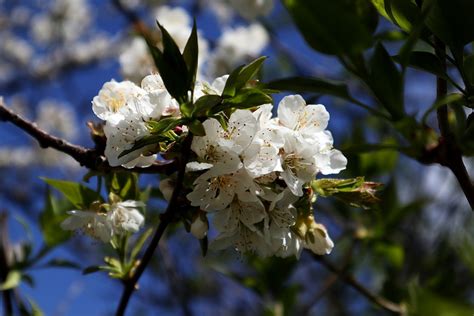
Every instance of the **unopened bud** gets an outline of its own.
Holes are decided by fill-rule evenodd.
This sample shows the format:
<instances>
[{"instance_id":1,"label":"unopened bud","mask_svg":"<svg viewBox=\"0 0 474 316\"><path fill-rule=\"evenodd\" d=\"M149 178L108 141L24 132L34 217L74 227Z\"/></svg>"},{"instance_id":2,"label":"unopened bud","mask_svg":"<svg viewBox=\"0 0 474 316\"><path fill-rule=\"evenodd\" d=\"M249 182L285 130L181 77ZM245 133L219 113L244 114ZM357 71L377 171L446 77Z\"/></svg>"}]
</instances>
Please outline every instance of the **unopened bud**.
<instances>
[{"instance_id":1,"label":"unopened bud","mask_svg":"<svg viewBox=\"0 0 474 316\"><path fill-rule=\"evenodd\" d=\"M209 227L208 221L206 216L204 212L200 211L198 215L194 220L191 225L190 231L195 237L199 239L203 239L207 234Z\"/></svg>"}]
</instances>

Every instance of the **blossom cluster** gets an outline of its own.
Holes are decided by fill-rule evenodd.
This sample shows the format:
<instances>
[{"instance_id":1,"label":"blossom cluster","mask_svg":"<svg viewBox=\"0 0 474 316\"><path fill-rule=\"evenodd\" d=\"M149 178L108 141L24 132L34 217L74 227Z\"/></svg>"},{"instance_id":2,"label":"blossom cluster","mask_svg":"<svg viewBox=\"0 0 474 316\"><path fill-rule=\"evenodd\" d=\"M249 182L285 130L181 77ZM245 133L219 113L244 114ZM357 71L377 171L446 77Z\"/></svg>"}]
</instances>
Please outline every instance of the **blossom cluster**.
<instances>
[{"instance_id":1,"label":"blossom cluster","mask_svg":"<svg viewBox=\"0 0 474 316\"><path fill-rule=\"evenodd\" d=\"M273 104L264 104L255 109L239 109L230 114L226 128L216 118L209 118L203 122L205 136L194 136L191 148L195 156L186 166L188 177L192 183L192 190L187 195L190 205L200 209L200 215L195 217L190 230L200 239L208 233L206 214L212 213L215 227L220 235L210 245L216 249L233 247L242 252L255 252L263 256L275 255L284 257L294 255L299 256L303 248L308 248L318 254L327 254L332 250L333 244L324 226L315 221L311 207L313 195L309 184L320 173L325 175L338 173L345 168L347 161L340 151L334 149L331 133L327 130L329 114L322 104L307 104L300 95L291 95L282 99L277 108L277 116L273 117ZM105 122L104 133L107 139L105 153L110 165L129 168L150 166L157 158L155 143L133 150L136 142L151 134L148 123L152 121L157 122L166 117L181 117L178 102L168 93L159 74L154 74L144 78L140 86L128 81L108 81L93 100L93 112ZM195 100L209 94L222 95L228 76L222 76L210 83L197 81L193 95ZM164 191L170 191L169 185L159 187ZM186 126L181 126L180 130L186 132ZM165 197L171 192L163 192Z\"/></svg>"},{"instance_id":2,"label":"blossom cluster","mask_svg":"<svg viewBox=\"0 0 474 316\"><path fill-rule=\"evenodd\" d=\"M137 232L144 224L144 217L138 209L146 206L143 202L131 200L127 200L122 202L114 201L110 204L93 203L90 210L74 210L67 212L70 216L61 223L61 228L65 230L81 231L86 234L94 238L106 243L110 242L114 235L123 235L128 232L133 233Z\"/></svg>"},{"instance_id":3,"label":"blossom cluster","mask_svg":"<svg viewBox=\"0 0 474 316\"><path fill-rule=\"evenodd\" d=\"M315 221L311 211L311 195L308 185L318 173L327 174L334 174L344 169L347 161L340 151L332 148L333 142L330 132L326 130L329 118L328 113L323 105L307 105L302 97L298 95L284 97L277 109L278 116L272 118L272 104L265 104L255 111L247 110L236 110L230 117L226 131L217 120L210 118L203 123L207 136L195 137L192 148L198 160L188 163L189 172L205 171L194 180L194 190L186 196L192 204L207 212L214 212L214 226L220 233L211 245L218 249L232 246L242 252L255 252L263 256L274 255L286 257L293 255L298 256L303 248L308 248L318 254L326 254L331 251L333 244L324 226Z\"/></svg>"}]
</instances>

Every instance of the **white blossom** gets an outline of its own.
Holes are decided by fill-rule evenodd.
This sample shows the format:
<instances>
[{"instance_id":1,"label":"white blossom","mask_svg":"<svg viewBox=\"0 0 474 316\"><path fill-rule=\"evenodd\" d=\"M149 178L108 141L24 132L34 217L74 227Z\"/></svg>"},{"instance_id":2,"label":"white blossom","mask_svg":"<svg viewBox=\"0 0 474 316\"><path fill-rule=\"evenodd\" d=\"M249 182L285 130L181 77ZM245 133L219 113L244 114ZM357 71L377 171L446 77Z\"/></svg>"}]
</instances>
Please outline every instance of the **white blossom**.
<instances>
[{"instance_id":1,"label":"white blossom","mask_svg":"<svg viewBox=\"0 0 474 316\"><path fill-rule=\"evenodd\" d=\"M272 9L274 5L274 0L229 0L234 9L242 16L247 19L252 20L260 16L267 15Z\"/></svg>"},{"instance_id":2,"label":"white blossom","mask_svg":"<svg viewBox=\"0 0 474 316\"><path fill-rule=\"evenodd\" d=\"M111 240L114 235L122 235L128 232L133 233L137 232L144 223L144 218L137 208L146 206L143 202L131 200L121 202L114 202L111 204L99 205L97 204L92 206L93 210L74 210L67 212L70 216L63 221L60 226L65 230L80 231L94 238L107 243ZM105 205L108 210L107 212L102 211Z\"/></svg>"},{"instance_id":3,"label":"white blossom","mask_svg":"<svg viewBox=\"0 0 474 316\"><path fill-rule=\"evenodd\" d=\"M216 48L209 57L208 68L208 72L210 76L215 77L231 72L234 68L259 55L268 44L269 42L269 37L265 29L259 24L255 23L248 26L241 26L234 29L225 29L218 41Z\"/></svg>"},{"instance_id":4,"label":"white blossom","mask_svg":"<svg viewBox=\"0 0 474 316\"><path fill-rule=\"evenodd\" d=\"M143 226L144 222L144 218L138 209L145 206L143 202L131 200L126 200L126 201L115 203L111 205L110 209L107 214L107 220L110 224L113 230L114 234L121 235L125 234L127 232L135 233Z\"/></svg>"},{"instance_id":5,"label":"white blossom","mask_svg":"<svg viewBox=\"0 0 474 316\"><path fill-rule=\"evenodd\" d=\"M119 57L120 71L123 77L136 83L139 83L145 76L150 74L154 71L157 71L153 61L146 43L144 39L140 37L134 37L125 47Z\"/></svg>"},{"instance_id":6,"label":"white blossom","mask_svg":"<svg viewBox=\"0 0 474 316\"><path fill-rule=\"evenodd\" d=\"M218 237L212 242L211 247L216 250L225 248L232 246L242 252L266 251L267 246L262 234L255 225L262 222L266 216L263 204L259 200L255 201L245 202L235 198L232 203L225 209L215 214L214 221L214 225L220 233Z\"/></svg>"},{"instance_id":7,"label":"white blossom","mask_svg":"<svg viewBox=\"0 0 474 316\"><path fill-rule=\"evenodd\" d=\"M63 221L60 226L64 230L71 230L75 231L78 230L96 239L99 239L105 243L108 243L111 239L113 235L112 227L107 219L107 215L103 213L99 213L92 211L73 210L68 212L70 216Z\"/></svg>"}]
</instances>

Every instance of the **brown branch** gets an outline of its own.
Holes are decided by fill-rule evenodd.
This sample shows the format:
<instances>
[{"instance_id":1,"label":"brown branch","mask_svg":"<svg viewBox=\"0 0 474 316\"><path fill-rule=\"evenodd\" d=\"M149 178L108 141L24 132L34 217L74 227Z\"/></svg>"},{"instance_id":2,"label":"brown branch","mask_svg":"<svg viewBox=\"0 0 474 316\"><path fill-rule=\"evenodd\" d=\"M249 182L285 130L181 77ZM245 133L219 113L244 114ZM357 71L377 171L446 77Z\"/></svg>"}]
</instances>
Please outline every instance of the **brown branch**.
<instances>
[{"instance_id":1,"label":"brown branch","mask_svg":"<svg viewBox=\"0 0 474 316\"><path fill-rule=\"evenodd\" d=\"M80 165L92 170L100 172L116 172L127 171L141 173L170 173L175 170L175 165L174 161L156 162L151 166L146 168L141 168L137 167L129 169L122 167L113 167L109 165L103 154L96 149L87 148L77 145L72 144L63 139L54 136L39 128L33 123L21 117L5 106L0 98L0 121L10 122L24 131L38 141L39 145L43 148L52 148L68 155L77 161Z\"/></svg>"},{"instance_id":2,"label":"brown branch","mask_svg":"<svg viewBox=\"0 0 474 316\"><path fill-rule=\"evenodd\" d=\"M462 159L462 152L457 143L449 128L448 112L448 108L447 104L438 108L437 111L438 124L441 136L439 142L437 156L438 162L451 170L460 184L461 188L469 203L472 210L474 211L474 187L472 182ZM444 71L446 72L446 47L444 43L436 37L435 39L435 53L440 60ZM437 77L437 98L438 100L447 94L447 80L441 77Z\"/></svg>"},{"instance_id":3,"label":"brown branch","mask_svg":"<svg viewBox=\"0 0 474 316\"><path fill-rule=\"evenodd\" d=\"M405 312L405 308L401 305L393 302L383 297L377 295L373 293L368 289L360 283L352 276L342 269L338 268L331 263L322 256L312 254L313 258L323 265L326 268L330 271L338 275L341 280L342 280L356 290L370 301L375 304L386 310L396 314L403 315Z\"/></svg>"},{"instance_id":4,"label":"brown branch","mask_svg":"<svg viewBox=\"0 0 474 316\"><path fill-rule=\"evenodd\" d=\"M124 290L116 312L116 316L123 316L127 307L131 297L141 276L150 262L162 236L164 233L168 225L175 220L176 213L174 214L178 206L178 199L182 190L185 173L185 168L190 156L192 139L192 134L188 134L188 135L183 142L183 146L179 160L179 167L176 184L166 210L161 216L159 224L152 239L134 273L130 279L124 281Z\"/></svg>"}]
</instances>

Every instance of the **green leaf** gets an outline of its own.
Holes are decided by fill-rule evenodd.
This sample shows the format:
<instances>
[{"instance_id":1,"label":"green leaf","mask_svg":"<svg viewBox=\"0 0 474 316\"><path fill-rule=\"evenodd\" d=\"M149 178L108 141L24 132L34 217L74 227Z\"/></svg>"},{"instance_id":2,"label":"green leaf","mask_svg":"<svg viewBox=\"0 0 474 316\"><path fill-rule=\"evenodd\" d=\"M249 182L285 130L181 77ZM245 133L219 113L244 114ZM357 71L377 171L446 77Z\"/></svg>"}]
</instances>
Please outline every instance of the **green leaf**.
<instances>
[{"instance_id":1,"label":"green leaf","mask_svg":"<svg viewBox=\"0 0 474 316\"><path fill-rule=\"evenodd\" d=\"M106 180L107 184L107 188L109 188L109 192L112 192L119 196L123 200L137 200L140 193L138 185L138 175L135 173L131 173L119 172L117 173L112 173L106 176Z\"/></svg>"},{"instance_id":2,"label":"green leaf","mask_svg":"<svg viewBox=\"0 0 474 316\"><path fill-rule=\"evenodd\" d=\"M238 91L244 87L250 79L251 80L258 73L267 57L263 56L256 59L241 69L235 83L235 90Z\"/></svg>"},{"instance_id":3,"label":"green leaf","mask_svg":"<svg viewBox=\"0 0 474 316\"><path fill-rule=\"evenodd\" d=\"M224 130L227 130L228 126L227 121L227 119L224 113L222 112L220 112L211 117L216 119L220 124Z\"/></svg>"},{"instance_id":4,"label":"green leaf","mask_svg":"<svg viewBox=\"0 0 474 316\"><path fill-rule=\"evenodd\" d=\"M71 237L71 232L62 230L59 225L68 217L67 211L71 210L75 206L68 200L57 200L50 194L48 189L46 195L45 208L39 217L39 223L45 244L48 246L45 250L46 251L51 247L53 247L66 241Z\"/></svg>"},{"instance_id":5,"label":"green leaf","mask_svg":"<svg viewBox=\"0 0 474 316\"><path fill-rule=\"evenodd\" d=\"M392 59L383 46L380 43L376 45L375 51L370 61L370 68L368 84L376 97L390 114L394 120L398 120L404 117L403 90L403 82L401 74Z\"/></svg>"},{"instance_id":6,"label":"green leaf","mask_svg":"<svg viewBox=\"0 0 474 316\"><path fill-rule=\"evenodd\" d=\"M227 97L225 96L231 97L235 95L236 91L236 86L240 72L245 66L246 65L241 65L232 71L229 76L227 80L224 88L222 94L223 97Z\"/></svg>"},{"instance_id":7,"label":"green leaf","mask_svg":"<svg viewBox=\"0 0 474 316\"><path fill-rule=\"evenodd\" d=\"M149 228L151 229L146 230L137 240L131 251L131 255L130 257L131 261L135 260L138 255L143 247L146 241L151 235L153 233L153 229Z\"/></svg>"},{"instance_id":8,"label":"green leaf","mask_svg":"<svg viewBox=\"0 0 474 316\"><path fill-rule=\"evenodd\" d=\"M419 316L431 315L442 316L472 316L474 308L474 306L458 300L441 295L439 295L426 289L415 286L412 284L409 289L410 291L410 300L408 306L408 315Z\"/></svg>"},{"instance_id":9,"label":"green leaf","mask_svg":"<svg viewBox=\"0 0 474 316\"><path fill-rule=\"evenodd\" d=\"M412 29L412 25L420 14L420 10L413 1L409 0L372 0L372 2L380 14L393 23L400 27L404 31L408 32Z\"/></svg>"},{"instance_id":10,"label":"green leaf","mask_svg":"<svg viewBox=\"0 0 474 316\"><path fill-rule=\"evenodd\" d=\"M195 102L193 111L192 116L198 117L204 115L208 114L211 110L222 102L222 97L217 95L205 95L201 97Z\"/></svg>"},{"instance_id":11,"label":"green leaf","mask_svg":"<svg viewBox=\"0 0 474 316\"><path fill-rule=\"evenodd\" d=\"M117 157L120 158L137 150L150 145L155 145L156 148L158 148L158 144L169 139L170 138L165 135L161 134L151 134L153 135L148 135L137 140L131 148L124 151Z\"/></svg>"},{"instance_id":12,"label":"green leaf","mask_svg":"<svg viewBox=\"0 0 474 316\"><path fill-rule=\"evenodd\" d=\"M245 88L240 91L236 96L229 98L224 99L222 102L222 107L218 109L221 110L232 107L238 109L246 109L258 106L264 104L273 102L273 100L270 96L263 92L259 89L255 88Z\"/></svg>"},{"instance_id":13,"label":"green leaf","mask_svg":"<svg viewBox=\"0 0 474 316\"><path fill-rule=\"evenodd\" d=\"M189 130L196 136L204 136L206 135L204 127L202 123L198 120L192 120L188 125Z\"/></svg>"},{"instance_id":14,"label":"green leaf","mask_svg":"<svg viewBox=\"0 0 474 316\"><path fill-rule=\"evenodd\" d=\"M330 95L342 98L348 100L353 100L349 93L347 85L343 83L316 78L302 77L290 77L269 82L270 83L265 84L265 87L271 89L291 91L303 93L306 92L312 92L326 95Z\"/></svg>"},{"instance_id":15,"label":"green leaf","mask_svg":"<svg viewBox=\"0 0 474 316\"><path fill-rule=\"evenodd\" d=\"M43 316L44 314L38 304L32 299L27 297L27 300L30 305L31 309L31 316Z\"/></svg>"},{"instance_id":16,"label":"green leaf","mask_svg":"<svg viewBox=\"0 0 474 316\"><path fill-rule=\"evenodd\" d=\"M468 43L474 40L474 20L472 17L472 12L474 12L474 1L470 0L435 0L431 1L423 1L423 8L432 4L432 7L426 20L426 24L430 30L453 50L458 52L462 52L462 48Z\"/></svg>"},{"instance_id":17,"label":"green leaf","mask_svg":"<svg viewBox=\"0 0 474 316\"><path fill-rule=\"evenodd\" d=\"M397 244L389 244L384 242L380 242L374 245L374 252L378 257L383 258L383 261L390 263L393 267L397 268L401 268L403 266L405 253L404 249L401 245Z\"/></svg>"},{"instance_id":18,"label":"green leaf","mask_svg":"<svg viewBox=\"0 0 474 316\"><path fill-rule=\"evenodd\" d=\"M182 120L180 118L174 117L165 117L167 118L163 118L158 121L150 121L146 122L147 127L151 134L162 134L168 131L173 129L177 126L181 124L182 124Z\"/></svg>"},{"instance_id":19,"label":"green leaf","mask_svg":"<svg viewBox=\"0 0 474 316\"><path fill-rule=\"evenodd\" d=\"M102 197L95 191L79 183L69 181L52 179L46 178L42 178L45 182L59 191L78 209L85 209L89 207L92 202L98 201L102 201Z\"/></svg>"},{"instance_id":20,"label":"green leaf","mask_svg":"<svg viewBox=\"0 0 474 316\"><path fill-rule=\"evenodd\" d=\"M186 64L188 72L188 79L187 81L188 89L193 92L196 76L198 65L198 51L199 53L198 45L198 41L196 21L194 19L192 31L183 51L183 58Z\"/></svg>"},{"instance_id":21,"label":"green leaf","mask_svg":"<svg viewBox=\"0 0 474 316\"><path fill-rule=\"evenodd\" d=\"M192 117L192 114L194 110L194 104L191 102L183 102L185 103L181 103L179 107L180 107L180 111L183 116L183 117L187 118Z\"/></svg>"},{"instance_id":22,"label":"green leaf","mask_svg":"<svg viewBox=\"0 0 474 316\"><path fill-rule=\"evenodd\" d=\"M188 102L189 81L190 75L185 61L179 50L177 45L164 27L157 23L162 33L163 52L160 51L155 45L150 38L145 38L146 41L156 66L162 78L167 91L180 103Z\"/></svg>"},{"instance_id":23,"label":"green leaf","mask_svg":"<svg viewBox=\"0 0 474 316\"><path fill-rule=\"evenodd\" d=\"M312 48L323 53L333 55L348 55L360 53L372 45L372 35L377 24L378 15L374 7L366 0L333 0L329 1L325 0L284 0L283 2L306 41Z\"/></svg>"},{"instance_id":24,"label":"green leaf","mask_svg":"<svg viewBox=\"0 0 474 316\"><path fill-rule=\"evenodd\" d=\"M80 266L76 263L68 260L56 258L54 259L52 259L46 263L41 266L44 267L51 267L58 268L56 267L63 268L80 269Z\"/></svg>"},{"instance_id":25,"label":"green leaf","mask_svg":"<svg viewBox=\"0 0 474 316\"><path fill-rule=\"evenodd\" d=\"M410 67L425 71L433 74L444 79L448 80L448 77L442 66L441 62L437 56L432 53L428 52L416 51L417 52L412 52L409 56L407 64ZM397 61L401 60L397 55L393 58Z\"/></svg>"},{"instance_id":26,"label":"green leaf","mask_svg":"<svg viewBox=\"0 0 474 316\"><path fill-rule=\"evenodd\" d=\"M15 288L20 284L21 279L21 275L20 271L14 270L10 270L12 271L9 271L4 282L0 284L0 291L3 291Z\"/></svg>"},{"instance_id":27,"label":"green leaf","mask_svg":"<svg viewBox=\"0 0 474 316\"><path fill-rule=\"evenodd\" d=\"M93 266L86 267L82 272L83 275L86 275L98 272L104 270L104 267L102 266L93 265Z\"/></svg>"}]
</instances>

